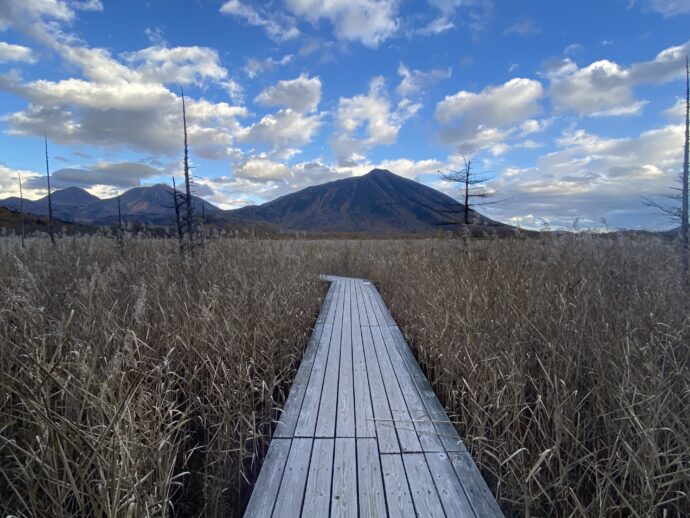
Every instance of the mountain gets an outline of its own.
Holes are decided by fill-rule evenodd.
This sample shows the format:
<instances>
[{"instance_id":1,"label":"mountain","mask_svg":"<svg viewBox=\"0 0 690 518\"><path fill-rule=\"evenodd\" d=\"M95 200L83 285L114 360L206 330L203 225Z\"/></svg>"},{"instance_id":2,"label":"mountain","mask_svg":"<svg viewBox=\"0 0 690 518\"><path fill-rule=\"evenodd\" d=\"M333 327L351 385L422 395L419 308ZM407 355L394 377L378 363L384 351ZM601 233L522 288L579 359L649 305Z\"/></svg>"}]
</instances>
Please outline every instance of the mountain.
<instances>
[{"instance_id":1,"label":"mountain","mask_svg":"<svg viewBox=\"0 0 690 518\"><path fill-rule=\"evenodd\" d=\"M118 197L101 199L78 187L69 187L52 193L52 204L55 218L75 222L94 225L111 225L118 221ZM139 187L128 190L120 196L120 209L123 221L167 226L171 226L175 223L172 197L173 189L166 185L159 184L149 187ZM42 216L48 215L48 197L46 196L38 200L24 200L24 213ZM193 197L193 209L197 212L209 217L222 213L221 209L197 197ZM12 197L0 201L0 205L15 211L20 210L20 198Z\"/></svg>"},{"instance_id":2,"label":"mountain","mask_svg":"<svg viewBox=\"0 0 690 518\"><path fill-rule=\"evenodd\" d=\"M432 188L381 169L374 169L366 175L339 180L307 188L259 206L254 206L228 211L232 216L249 221L260 221L273 224L287 230L333 233L402 234L427 234L459 226L451 223L462 221L462 205L452 198ZM497 227L510 228L472 211L470 215L472 223L489 229Z\"/></svg>"},{"instance_id":3,"label":"mountain","mask_svg":"<svg viewBox=\"0 0 690 518\"><path fill-rule=\"evenodd\" d=\"M263 233L271 233L279 230L321 233L383 235L429 234L461 227L463 205L452 198L432 188L394 174L388 170L375 169L363 176L347 178L307 188L261 205L225 211L197 197L192 198L196 214L204 213L206 223L232 230L253 229ZM175 223L171 187L160 184L149 187L132 188L119 197L123 221L130 223L172 227ZM93 225L112 225L118 222L118 198L100 199L79 188L72 187L52 193L54 217L67 221ZM512 228L470 211L472 233L503 232ZM24 202L24 212L42 216L48 213L47 196L39 200ZM0 199L0 205L18 211L19 198Z\"/></svg>"}]
</instances>

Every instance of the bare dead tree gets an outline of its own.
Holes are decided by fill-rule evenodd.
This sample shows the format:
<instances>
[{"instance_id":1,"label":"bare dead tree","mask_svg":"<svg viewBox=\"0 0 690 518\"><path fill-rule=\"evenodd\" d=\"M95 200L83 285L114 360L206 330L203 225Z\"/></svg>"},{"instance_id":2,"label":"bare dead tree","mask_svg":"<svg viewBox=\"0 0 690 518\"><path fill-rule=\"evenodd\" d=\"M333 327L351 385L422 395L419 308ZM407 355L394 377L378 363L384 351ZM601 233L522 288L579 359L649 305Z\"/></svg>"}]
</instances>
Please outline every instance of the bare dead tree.
<instances>
[{"instance_id":1,"label":"bare dead tree","mask_svg":"<svg viewBox=\"0 0 690 518\"><path fill-rule=\"evenodd\" d=\"M24 214L24 209L23 190L22 186L21 173L17 172L19 188L20 198L20 220L21 242L22 248L25 248L25 237Z\"/></svg>"},{"instance_id":2,"label":"bare dead tree","mask_svg":"<svg viewBox=\"0 0 690 518\"><path fill-rule=\"evenodd\" d=\"M183 200L181 200L181 196L178 192L176 188L175 178L172 176L173 190L172 196L173 198L173 205L175 213L177 230L179 246L181 251L183 250L184 246L184 239L183 228L181 218L181 207L183 203Z\"/></svg>"},{"instance_id":3,"label":"bare dead tree","mask_svg":"<svg viewBox=\"0 0 690 518\"><path fill-rule=\"evenodd\" d=\"M121 206L121 195L118 195L117 198L118 217L117 238L119 244L122 244L124 231L123 233L123 229L122 219Z\"/></svg>"},{"instance_id":4,"label":"bare dead tree","mask_svg":"<svg viewBox=\"0 0 690 518\"><path fill-rule=\"evenodd\" d=\"M690 286L690 272L688 271L690 260L690 249L688 246L690 243L690 221L688 218L688 175L690 152L690 67L688 64L688 58L686 55L685 60L685 144L683 148L683 175L681 181L682 186L681 191L682 199L680 212L681 221L680 230L683 236L683 273L685 277L686 286Z\"/></svg>"},{"instance_id":5,"label":"bare dead tree","mask_svg":"<svg viewBox=\"0 0 690 518\"><path fill-rule=\"evenodd\" d=\"M485 200L494 196L495 193L489 190L486 186L489 177L484 175L478 174L472 171L472 161L464 158L464 165L462 169L458 170L453 170L439 171L443 180L450 182L461 184L463 191L463 196L464 202L461 208L448 211L454 213L463 212L463 223L468 226L471 223L470 216L473 207L491 204L499 202L483 202L477 200Z\"/></svg>"},{"instance_id":6,"label":"bare dead tree","mask_svg":"<svg viewBox=\"0 0 690 518\"><path fill-rule=\"evenodd\" d=\"M44 134L45 150L46 171L48 194L48 205L49 227L49 234L52 244L55 245L54 230L53 217L52 200L50 179L49 162L48 153L47 134Z\"/></svg>"},{"instance_id":7,"label":"bare dead tree","mask_svg":"<svg viewBox=\"0 0 690 518\"><path fill-rule=\"evenodd\" d=\"M190 181L189 155L188 150L188 138L186 120L186 109L184 93L181 84L180 86L182 105L183 126L184 136L184 166L185 188L185 206L186 212L185 216L186 222L188 243L191 249L193 244L194 229L193 220L193 208Z\"/></svg>"}]
</instances>

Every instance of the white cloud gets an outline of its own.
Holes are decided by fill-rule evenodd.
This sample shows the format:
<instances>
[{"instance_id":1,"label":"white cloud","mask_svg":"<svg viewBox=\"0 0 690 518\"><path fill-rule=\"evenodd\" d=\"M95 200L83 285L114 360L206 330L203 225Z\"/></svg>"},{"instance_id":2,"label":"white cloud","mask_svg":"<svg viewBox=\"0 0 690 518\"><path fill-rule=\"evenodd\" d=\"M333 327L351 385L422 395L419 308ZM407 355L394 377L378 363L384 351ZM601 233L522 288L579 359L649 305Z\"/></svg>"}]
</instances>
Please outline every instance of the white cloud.
<instances>
[{"instance_id":1,"label":"white cloud","mask_svg":"<svg viewBox=\"0 0 690 518\"><path fill-rule=\"evenodd\" d=\"M31 64L35 63L37 60L33 53L32 49L24 46L12 44L0 41L0 63L17 62L23 62Z\"/></svg>"},{"instance_id":2,"label":"white cloud","mask_svg":"<svg viewBox=\"0 0 690 518\"><path fill-rule=\"evenodd\" d=\"M332 145L340 161L358 161L363 159L367 150L374 146L389 144L395 142L399 131L405 121L414 115L422 106L405 99L393 109L385 88L385 80L380 76L372 79L368 93L348 98L340 98L336 118L336 133L332 140Z\"/></svg>"},{"instance_id":3,"label":"white cloud","mask_svg":"<svg viewBox=\"0 0 690 518\"><path fill-rule=\"evenodd\" d=\"M504 35L512 35L514 34L522 36L528 36L538 34L541 32L541 28L539 26L534 20L530 19L521 19L516 21L512 24L504 31Z\"/></svg>"},{"instance_id":4,"label":"white cloud","mask_svg":"<svg viewBox=\"0 0 690 518\"><path fill-rule=\"evenodd\" d=\"M264 59L252 58L248 58L245 66L243 69L249 78L253 79L265 72L270 71L280 66L286 65L292 61L294 56L291 54L286 54L280 59L276 59L269 57Z\"/></svg>"},{"instance_id":5,"label":"white cloud","mask_svg":"<svg viewBox=\"0 0 690 518\"><path fill-rule=\"evenodd\" d=\"M237 139L241 142L252 142L266 145L273 149L280 149L304 146L312 141L321 124L321 118L318 114L309 116L291 109L287 108L280 110L274 114L268 114L243 132Z\"/></svg>"},{"instance_id":6,"label":"white cloud","mask_svg":"<svg viewBox=\"0 0 690 518\"><path fill-rule=\"evenodd\" d=\"M435 117L443 126L439 134L442 142L455 146L460 153L471 154L480 149L489 148L495 156L508 150L503 143L519 130L518 125L523 124L541 111L540 103L544 92L540 82L532 79L514 78L502 85L488 87L478 93L462 91L447 97L438 103L435 112Z\"/></svg>"},{"instance_id":7,"label":"white cloud","mask_svg":"<svg viewBox=\"0 0 690 518\"><path fill-rule=\"evenodd\" d=\"M549 94L556 110L561 111L571 110L584 115L631 115L639 113L645 102L635 99L633 88L641 84L652 83L656 84L667 82L683 76L684 71L685 57L690 51L690 43L668 48L662 51L651 61L636 63L627 68L609 60L597 61L581 69L569 58L557 63L550 63L545 75L550 79Z\"/></svg>"},{"instance_id":8,"label":"white cloud","mask_svg":"<svg viewBox=\"0 0 690 518\"><path fill-rule=\"evenodd\" d=\"M645 0L649 8L661 14L666 17L670 17L678 15L690 13L690 0Z\"/></svg>"},{"instance_id":9,"label":"white cloud","mask_svg":"<svg viewBox=\"0 0 690 518\"><path fill-rule=\"evenodd\" d=\"M241 178L256 181L263 182L271 180L279 180L289 177L291 173L288 167L283 163L270 160L264 157L249 157L233 165L233 173L236 178Z\"/></svg>"},{"instance_id":10,"label":"white cloud","mask_svg":"<svg viewBox=\"0 0 690 518\"><path fill-rule=\"evenodd\" d=\"M206 47L193 46L189 47L174 47L170 48L156 45L134 52L127 53L123 55L126 62L133 66L139 75L142 82L176 83L188 84L193 83L200 85L206 80L221 80L227 77L227 70L220 65L220 60L216 50Z\"/></svg>"},{"instance_id":11,"label":"white cloud","mask_svg":"<svg viewBox=\"0 0 690 518\"><path fill-rule=\"evenodd\" d=\"M243 20L250 25L264 28L269 37L278 41L283 41L297 38L301 34L296 26L294 20L289 17L279 15L268 10L258 9L239 0L228 0L221 6L220 11L223 14L230 15Z\"/></svg>"},{"instance_id":12,"label":"white cloud","mask_svg":"<svg viewBox=\"0 0 690 518\"><path fill-rule=\"evenodd\" d=\"M324 18L333 24L336 37L343 40L358 41L369 47L377 47L383 42L392 36L399 29L399 22L397 12L398 4L397 0L330 0L326 2L319 0L286 0L287 6L294 14L314 23Z\"/></svg>"},{"instance_id":13,"label":"white cloud","mask_svg":"<svg viewBox=\"0 0 690 518\"><path fill-rule=\"evenodd\" d=\"M407 97L424 92L425 89L430 87L442 80L450 77L452 72L451 68L445 69L434 69L428 72L424 72L419 70L411 70L401 62L398 69L398 73L402 79L396 90L400 96Z\"/></svg>"},{"instance_id":14,"label":"white cloud","mask_svg":"<svg viewBox=\"0 0 690 518\"><path fill-rule=\"evenodd\" d=\"M543 218L557 225L567 225L580 216L596 222L605 217L611 226L649 227L656 217L642 203L643 196L653 197L670 193L669 187L673 185L682 160L683 125L678 124L647 131L633 138L606 138L577 129L566 130L557 142L557 150L539 157L534 168L523 169L510 166L505 168L491 184L507 201L488 209L489 214L506 221L518 215L525 223L526 215Z\"/></svg>"},{"instance_id":15,"label":"white cloud","mask_svg":"<svg viewBox=\"0 0 690 518\"><path fill-rule=\"evenodd\" d=\"M19 179L18 175L21 175L24 197L27 199L36 199L44 195L44 190L36 191L26 187L26 183L35 181L35 179L44 177L39 173L29 170L20 169L20 170L11 168L0 162L0 199L20 195L19 184Z\"/></svg>"},{"instance_id":16,"label":"white cloud","mask_svg":"<svg viewBox=\"0 0 690 518\"><path fill-rule=\"evenodd\" d=\"M315 77L309 78L307 75L303 74L292 80L283 80L261 92L254 101L265 106L278 106L290 109L297 112L303 112L314 111L317 107L321 98L321 82L319 77Z\"/></svg>"},{"instance_id":17,"label":"white cloud","mask_svg":"<svg viewBox=\"0 0 690 518\"><path fill-rule=\"evenodd\" d=\"M522 78L514 78L502 85L496 86L490 86L478 93L462 91L447 97L437 104L435 116L442 123L449 123L461 118L466 124L476 125L483 124L489 126L504 126L519 122L540 112L539 102L543 95L543 88L540 82L535 80Z\"/></svg>"}]
</instances>

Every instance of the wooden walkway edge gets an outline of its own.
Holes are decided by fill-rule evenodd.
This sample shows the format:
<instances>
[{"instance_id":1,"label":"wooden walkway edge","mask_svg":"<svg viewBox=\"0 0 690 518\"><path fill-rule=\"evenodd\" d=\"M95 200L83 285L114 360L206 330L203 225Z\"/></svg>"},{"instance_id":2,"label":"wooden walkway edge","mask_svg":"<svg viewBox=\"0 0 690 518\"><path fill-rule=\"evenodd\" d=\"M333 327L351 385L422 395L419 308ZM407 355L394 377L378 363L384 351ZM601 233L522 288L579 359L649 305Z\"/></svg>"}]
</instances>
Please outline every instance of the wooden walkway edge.
<instances>
[{"instance_id":1,"label":"wooden walkway edge","mask_svg":"<svg viewBox=\"0 0 690 518\"><path fill-rule=\"evenodd\" d=\"M245 517L299 517L352 516L491 517L503 515L477 468L420 368L380 295L373 285L366 280L326 276L331 284L280 419L246 511Z\"/></svg>"}]
</instances>

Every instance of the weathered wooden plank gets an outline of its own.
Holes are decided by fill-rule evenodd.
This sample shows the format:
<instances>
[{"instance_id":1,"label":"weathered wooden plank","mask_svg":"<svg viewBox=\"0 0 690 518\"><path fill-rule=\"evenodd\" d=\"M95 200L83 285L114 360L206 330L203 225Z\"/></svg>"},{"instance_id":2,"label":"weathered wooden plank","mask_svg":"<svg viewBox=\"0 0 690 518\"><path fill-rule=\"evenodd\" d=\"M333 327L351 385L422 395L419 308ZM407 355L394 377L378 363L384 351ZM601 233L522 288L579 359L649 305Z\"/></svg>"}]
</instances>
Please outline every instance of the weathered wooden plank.
<instances>
[{"instance_id":1,"label":"weathered wooden plank","mask_svg":"<svg viewBox=\"0 0 690 518\"><path fill-rule=\"evenodd\" d=\"M425 460L424 454L420 453L412 453L410 454L403 454L403 461L407 475L411 493L418 516L427 517L444 517L445 514L434 483Z\"/></svg>"},{"instance_id":2,"label":"weathered wooden plank","mask_svg":"<svg viewBox=\"0 0 690 518\"><path fill-rule=\"evenodd\" d=\"M331 497L332 471L335 439L315 439L313 445L310 465L302 512L302 517L309 518L327 516L329 512Z\"/></svg>"},{"instance_id":3,"label":"weathered wooden plank","mask_svg":"<svg viewBox=\"0 0 690 518\"><path fill-rule=\"evenodd\" d=\"M368 285L373 301L377 303L379 312L376 315L380 317L379 322L380 325L397 325L389 309L384 302L382 297L379 292L373 284L369 283Z\"/></svg>"},{"instance_id":4,"label":"weathered wooden plank","mask_svg":"<svg viewBox=\"0 0 690 518\"><path fill-rule=\"evenodd\" d=\"M352 285L354 281L346 281L342 283L345 290L342 327L340 357L340 365L338 383L336 437L355 437L355 399L353 373L352 308Z\"/></svg>"},{"instance_id":5,"label":"weathered wooden plank","mask_svg":"<svg viewBox=\"0 0 690 518\"><path fill-rule=\"evenodd\" d=\"M381 331L380 327L372 327L371 330L375 349L391 411L394 422L390 424L395 426L402 452L420 452L422 449L409 413L406 402L401 391L395 371L391 363Z\"/></svg>"},{"instance_id":6,"label":"weathered wooden plank","mask_svg":"<svg viewBox=\"0 0 690 518\"><path fill-rule=\"evenodd\" d=\"M445 452L425 453L428 466L436 486L437 491L445 512L447 516L461 518L465 517L474 518L475 514L473 509L466 495L462 485L455 472L447 453Z\"/></svg>"},{"instance_id":7,"label":"weathered wooden plank","mask_svg":"<svg viewBox=\"0 0 690 518\"><path fill-rule=\"evenodd\" d=\"M330 284L329 288L326 295L324 302L317 318L317 323L324 324L326 321L332 309L332 305L334 300L334 296L336 291L334 284Z\"/></svg>"},{"instance_id":8,"label":"weathered wooden plank","mask_svg":"<svg viewBox=\"0 0 690 518\"><path fill-rule=\"evenodd\" d=\"M363 439L357 439L357 461L359 510L360 516L367 517L386 517L386 505L385 501L380 457L376 439L368 438Z\"/></svg>"},{"instance_id":9,"label":"weathered wooden plank","mask_svg":"<svg viewBox=\"0 0 690 518\"><path fill-rule=\"evenodd\" d=\"M290 451L285 467L281 484L276 500L273 516L284 518L300 517L303 499L309 468L310 456L313 443L313 439L305 439L299 438L292 440Z\"/></svg>"},{"instance_id":10,"label":"weathered wooden plank","mask_svg":"<svg viewBox=\"0 0 690 518\"><path fill-rule=\"evenodd\" d=\"M443 444L437 432L432 419L429 414L416 385L403 359L398 350L398 346L392 334L390 326L383 326L379 330L383 338L395 373L412 421L407 427L416 429L422 450L426 452L434 452L445 451Z\"/></svg>"},{"instance_id":11,"label":"weathered wooden plank","mask_svg":"<svg viewBox=\"0 0 690 518\"><path fill-rule=\"evenodd\" d=\"M373 342L372 332L371 334L372 327L366 325L361 326L363 342L363 346L367 368L367 372L372 400L372 408L374 413L376 432L379 443L379 448L382 453L400 453L400 447L395 429L392 422L392 416ZM363 292L360 289L358 295L364 306ZM367 311L367 325L369 321L369 316Z\"/></svg>"},{"instance_id":12,"label":"weathered wooden plank","mask_svg":"<svg viewBox=\"0 0 690 518\"><path fill-rule=\"evenodd\" d=\"M330 289L334 289L332 307L329 312L329 316L324 325L324 329L320 338L319 344L309 380L307 386L294 434L297 437L314 437L324 380L325 370L331 345L334 326L340 292L336 284L332 284Z\"/></svg>"},{"instance_id":13,"label":"weathered wooden plank","mask_svg":"<svg viewBox=\"0 0 690 518\"><path fill-rule=\"evenodd\" d=\"M389 325L374 296L375 288L370 282L363 282L362 286L364 298L367 305L367 310L369 314L370 325L380 325L378 326Z\"/></svg>"},{"instance_id":14,"label":"weathered wooden plank","mask_svg":"<svg viewBox=\"0 0 690 518\"><path fill-rule=\"evenodd\" d=\"M293 437L309 381L311 376L316 355L319 346L319 342L325 326L322 324L316 324L306 349L293 383L290 389L289 394L274 433L274 437Z\"/></svg>"},{"instance_id":15,"label":"weathered wooden plank","mask_svg":"<svg viewBox=\"0 0 690 518\"><path fill-rule=\"evenodd\" d=\"M352 320L353 373L354 377L355 409L356 437L376 437L376 430L371 399L370 387L368 377L367 366L362 335L361 319L363 315L366 322L366 311L361 302L361 282L355 282L352 287L352 301L353 305Z\"/></svg>"},{"instance_id":16,"label":"weathered wooden plank","mask_svg":"<svg viewBox=\"0 0 690 518\"><path fill-rule=\"evenodd\" d=\"M475 512L477 516L484 517L504 517L501 510L469 453L463 452L450 452L448 455L455 471Z\"/></svg>"},{"instance_id":17,"label":"weathered wooden plank","mask_svg":"<svg viewBox=\"0 0 690 518\"><path fill-rule=\"evenodd\" d=\"M280 486L291 444L291 440L274 438L271 443L254 488L244 516L248 518L262 518L271 516L274 505Z\"/></svg>"},{"instance_id":18,"label":"weathered wooden plank","mask_svg":"<svg viewBox=\"0 0 690 518\"><path fill-rule=\"evenodd\" d=\"M316 437L335 437L337 407L338 387L338 383L340 364L340 345L342 334L342 323L344 310L345 290L344 282L336 282L339 294L334 319L334 323L327 363L325 369L325 374L322 392L318 412L318 417L315 434Z\"/></svg>"},{"instance_id":19,"label":"weathered wooden plank","mask_svg":"<svg viewBox=\"0 0 690 518\"><path fill-rule=\"evenodd\" d=\"M400 330L396 327L391 327L390 331L398 346L397 350L401 356L417 388L440 439L443 444L446 451L467 451L452 423L450 421L444 409L420 368L409 347L402 336Z\"/></svg>"},{"instance_id":20,"label":"weathered wooden plank","mask_svg":"<svg viewBox=\"0 0 690 518\"><path fill-rule=\"evenodd\" d=\"M358 513L357 490L356 447L355 438L335 438L335 452L333 470L333 480L331 498L331 517L356 517Z\"/></svg>"},{"instance_id":21,"label":"weathered wooden plank","mask_svg":"<svg viewBox=\"0 0 690 518\"><path fill-rule=\"evenodd\" d=\"M388 513L390 517L408 517L415 516L415 509L410 492L406 474L401 455L397 454L380 455L381 460Z\"/></svg>"}]
</instances>

